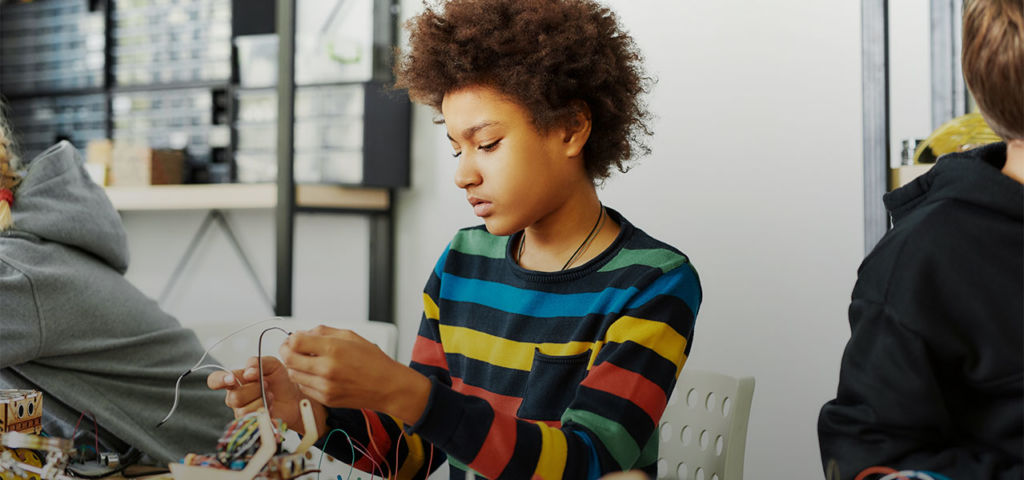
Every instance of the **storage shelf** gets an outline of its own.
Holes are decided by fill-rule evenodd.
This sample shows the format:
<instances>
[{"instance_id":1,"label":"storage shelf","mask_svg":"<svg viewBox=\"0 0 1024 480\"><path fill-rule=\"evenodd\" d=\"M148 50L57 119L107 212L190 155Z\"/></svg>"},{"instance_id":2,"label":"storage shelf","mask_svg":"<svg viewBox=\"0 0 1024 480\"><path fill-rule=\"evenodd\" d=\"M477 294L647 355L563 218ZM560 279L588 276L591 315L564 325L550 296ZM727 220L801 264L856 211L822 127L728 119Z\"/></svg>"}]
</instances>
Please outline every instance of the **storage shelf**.
<instances>
[{"instance_id":1,"label":"storage shelf","mask_svg":"<svg viewBox=\"0 0 1024 480\"><path fill-rule=\"evenodd\" d=\"M128 187L106 187L107 194L116 209L120 211L242 209L270 209L276 207L277 189L276 184L203 184L199 185L167 185ZM303 208L314 208L377 211L388 211L390 199L388 190L383 188L355 188L330 185L296 185L296 206Z\"/></svg>"}]
</instances>

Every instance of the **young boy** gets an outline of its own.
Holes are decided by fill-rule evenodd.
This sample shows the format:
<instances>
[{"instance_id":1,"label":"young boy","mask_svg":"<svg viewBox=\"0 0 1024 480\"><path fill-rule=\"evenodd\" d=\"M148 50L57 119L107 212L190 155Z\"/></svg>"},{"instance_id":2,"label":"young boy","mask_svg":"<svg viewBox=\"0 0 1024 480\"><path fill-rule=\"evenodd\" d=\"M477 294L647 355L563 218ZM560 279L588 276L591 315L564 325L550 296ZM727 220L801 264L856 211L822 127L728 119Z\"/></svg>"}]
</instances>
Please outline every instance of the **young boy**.
<instances>
[{"instance_id":1,"label":"young boy","mask_svg":"<svg viewBox=\"0 0 1024 480\"><path fill-rule=\"evenodd\" d=\"M397 66L398 82L414 99L440 110L457 162L455 182L485 225L459 231L440 258L425 287L423 316L410 368L397 363L354 334L325 327L292 334L279 351L284 364L265 358L263 370L272 414L298 426L297 400L306 396L315 402L321 432L340 427L364 450L355 455L343 439L327 444L326 451L369 472L376 468L402 478L421 477L448 458L453 478L462 478L467 468L486 478L595 478L606 472L633 469L656 472L657 425L688 352L701 295L698 277L684 254L644 233L598 199L595 186L639 151L648 115L639 97L644 88L640 54L611 11L590 0L453 0L427 10L410 22L410 50ZM225 402L241 414L263 406L255 367L231 375L209 375L209 387L229 390ZM238 388L233 377L241 377L246 385Z\"/></svg>"},{"instance_id":2,"label":"young boy","mask_svg":"<svg viewBox=\"0 0 1024 480\"><path fill-rule=\"evenodd\" d=\"M872 478L867 473L914 469L939 473L934 478L1020 480L1024 474L1024 224L1024 6L1019 0L969 0L964 10L963 63L965 78L988 124L1006 141L942 158L929 173L884 198L895 225L862 263L849 312L852 334L844 355L837 398L823 406L818 424L821 455L829 478Z\"/></svg>"}]
</instances>

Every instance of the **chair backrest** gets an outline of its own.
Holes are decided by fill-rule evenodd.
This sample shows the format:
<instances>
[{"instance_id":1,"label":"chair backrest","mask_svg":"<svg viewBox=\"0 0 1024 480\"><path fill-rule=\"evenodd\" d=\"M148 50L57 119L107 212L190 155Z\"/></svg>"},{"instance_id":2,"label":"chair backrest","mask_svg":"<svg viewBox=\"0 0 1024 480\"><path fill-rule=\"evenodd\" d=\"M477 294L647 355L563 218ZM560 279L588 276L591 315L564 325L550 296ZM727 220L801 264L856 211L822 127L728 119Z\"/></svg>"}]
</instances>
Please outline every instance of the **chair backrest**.
<instances>
[{"instance_id":1,"label":"chair backrest","mask_svg":"<svg viewBox=\"0 0 1024 480\"><path fill-rule=\"evenodd\" d=\"M752 377L737 378L713 372L684 368L660 423L659 444L658 478L686 480L742 480L746 434L755 381Z\"/></svg>"},{"instance_id":2,"label":"chair backrest","mask_svg":"<svg viewBox=\"0 0 1024 480\"><path fill-rule=\"evenodd\" d=\"M204 348L209 348L219 341L223 340L210 351L210 355L216 359L224 366L231 369L242 368L247 360L257 354L257 345L261 332L268 328L276 326L289 331L308 330L321 324L335 328L351 330L376 345L394 359L397 354L397 327L393 324L385 322L355 320L345 321L284 317L280 321L266 322L241 331L228 338L226 338L246 325L219 323L188 324L196 333ZM282 331L270 330L264 336L262 346L262 355L274 355L286 336Z\"/></svg>"}]
</instances>

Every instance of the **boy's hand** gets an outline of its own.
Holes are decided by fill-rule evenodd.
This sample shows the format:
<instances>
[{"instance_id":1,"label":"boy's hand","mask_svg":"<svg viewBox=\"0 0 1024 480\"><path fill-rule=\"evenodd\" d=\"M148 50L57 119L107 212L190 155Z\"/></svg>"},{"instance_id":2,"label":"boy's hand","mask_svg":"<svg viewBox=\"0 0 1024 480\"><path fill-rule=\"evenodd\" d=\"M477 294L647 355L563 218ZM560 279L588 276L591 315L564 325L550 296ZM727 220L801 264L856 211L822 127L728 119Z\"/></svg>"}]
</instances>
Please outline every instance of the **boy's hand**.
<instances>
[{"instance_id":1,"label":"boy's hand","mask_svg":"<svg viewBox=\"0 0 1024 480\"><path fill-rule=\"evenodd\" d=\"M311 330L293 332L278 350L290 377L304 394L326 406L350 408L365 408L389 414L411 425L419 419L427 403L431 386L430 381L419 373L393 360L376 346L351 331L335 329L321 325Z\"/></svg>"},{"instance_id":2,"label":"boy's hand","mask_svg":"<svg viewBox=\"0 0 1024 480\"><path fill-rule=\"evenodd\" d=\"M263 381L268 405L272 418L280 418L292 429L304 434L304 428L299 407L300 400L305 397L288 377L286 370L277 358L270 356L263 356ZM225 404L233 409L236 419L264 407L261 396L258 363L258 357L250 357L245 368L236 370L229 374L222 372L211 373L207 378L208 387L214 390L227 390ZM318 428L322 434L325 428L326 411L321 404L311 399L314 414Z\"/></svg>"}]
</instances>

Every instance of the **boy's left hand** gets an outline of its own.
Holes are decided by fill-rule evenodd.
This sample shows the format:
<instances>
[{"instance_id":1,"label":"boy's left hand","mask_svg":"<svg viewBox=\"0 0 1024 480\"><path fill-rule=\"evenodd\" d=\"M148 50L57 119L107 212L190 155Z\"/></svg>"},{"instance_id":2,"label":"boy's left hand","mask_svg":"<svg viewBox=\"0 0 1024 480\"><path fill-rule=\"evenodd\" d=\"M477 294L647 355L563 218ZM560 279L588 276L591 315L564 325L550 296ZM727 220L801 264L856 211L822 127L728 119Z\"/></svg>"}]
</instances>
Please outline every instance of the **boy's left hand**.
<instances>
[{"instance_id":1,"label":"boy's left hand","mask_svg":"<svg viewBox=\"0 0 1024 480\"><path fill-rule=\"evenodd\" d=\"M427 378L415 371L393 360L375 345L349 330L341 330L321 325L310 330L293 332L278 350L292 381L296 383L304 394L326 406L349 408L365 408L390 414L411 425L418 420L426 405L431 386Z\"/></svg>"}]
</instances>

